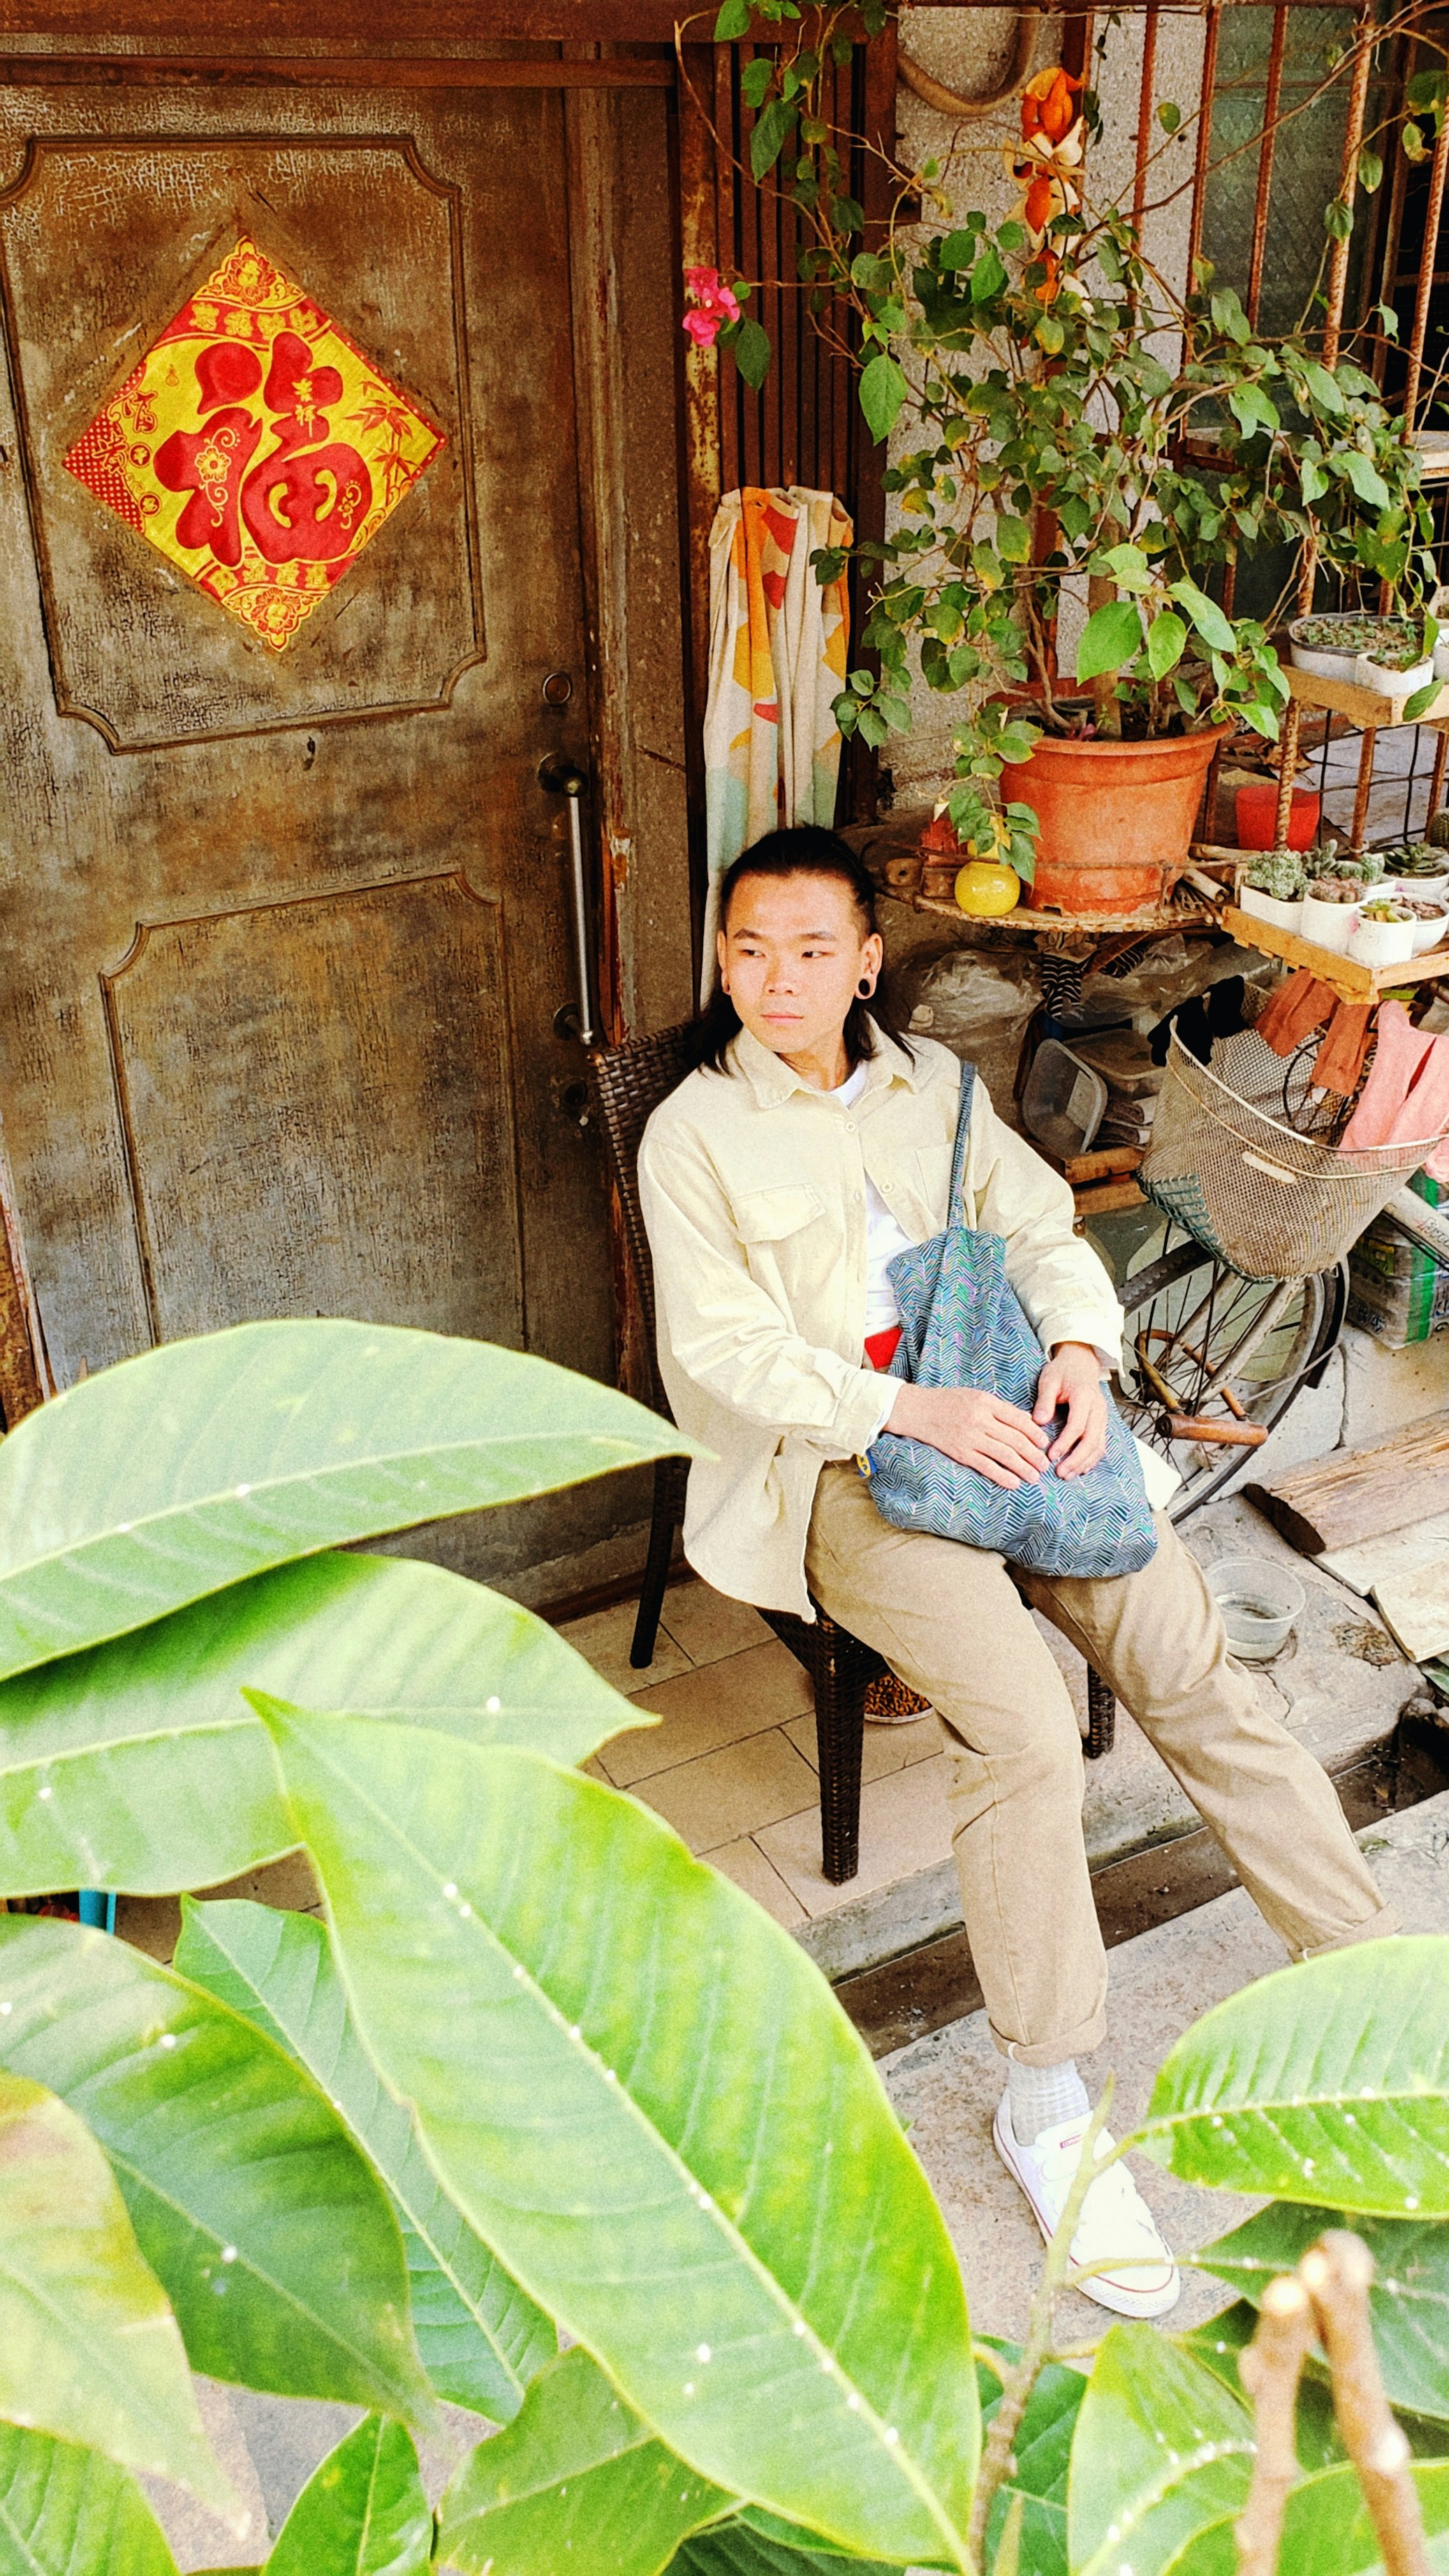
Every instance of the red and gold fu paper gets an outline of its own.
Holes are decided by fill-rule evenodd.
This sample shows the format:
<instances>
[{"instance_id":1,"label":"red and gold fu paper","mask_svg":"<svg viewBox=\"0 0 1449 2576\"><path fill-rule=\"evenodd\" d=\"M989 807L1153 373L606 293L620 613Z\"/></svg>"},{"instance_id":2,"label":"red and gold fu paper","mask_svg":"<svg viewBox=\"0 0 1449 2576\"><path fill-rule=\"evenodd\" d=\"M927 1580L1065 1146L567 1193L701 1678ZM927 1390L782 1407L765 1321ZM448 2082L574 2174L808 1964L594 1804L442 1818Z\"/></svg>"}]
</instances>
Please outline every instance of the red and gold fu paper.
<instances>
[{"instance_id":1,"label":"red and gold fu paper","mask_svg":"<svg viewBox=\"0 0 1449 2576\"><path fill-rule=\"evenodd\" d=\"M181 309L71 449L64 465L90 492L277 652L285 649L315 607L345 575L445 442L441 431L254 242L245 237Z\"/></svg>"}]
</instances>

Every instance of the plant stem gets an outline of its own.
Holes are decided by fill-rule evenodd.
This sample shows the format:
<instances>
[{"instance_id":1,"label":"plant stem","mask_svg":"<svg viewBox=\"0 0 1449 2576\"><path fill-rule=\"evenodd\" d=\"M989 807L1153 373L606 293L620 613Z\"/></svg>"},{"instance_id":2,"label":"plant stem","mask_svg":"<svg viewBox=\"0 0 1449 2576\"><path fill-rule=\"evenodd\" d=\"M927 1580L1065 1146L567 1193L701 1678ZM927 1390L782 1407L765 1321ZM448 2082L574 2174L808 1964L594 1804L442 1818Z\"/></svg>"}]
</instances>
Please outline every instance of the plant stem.
<instances>
[{"instance_id":1,"label":"plant stem","mask_svg":"<svg viewBox=\"0 0 1449 2576\"><path fill-rule=\"evenodd\" d=\"M1347 2229L1327 2231L1302 2259L1298 2272L1310 2295L1320 2337L1329 2362L1335 2421L1358 2476L1379 2542L1386 2576L1431 2576L1418 2494L1411 2477L1409 2443L1388 2406L1374 2344L1367 2293L1374 2274L1373 2258L1363 2241Z\"/></svg>"},{"instance_id":2,"label":"plant stem","mask_svg":"<svg viewBox=\"0 0 1449 2576\"><path fill-rule=\"evenodd\" d=\"M1303 2364L1315 2336L1314 2310L1305 2284L1294 2274L1273 2279L1266 2288L1255 2336L1238 2361L1239 2377L1254 2403L1256 2449L1252 2481L1245 2510L1235 2526L1238 2576L1275 2576L1286 2498L1300 2475L1295 2436L1297 2392Z\"/></svg>"},{"instance_id":3,"label":"plant stem","mask_svg":"<svg viewBox=\"0 0 1449 2576\"><path fill-rule=\"evenodd\" d=\"M1095 2145L1110 2110L1113 2081L1110 2077L1083 2139L1078 2165L1058 2224L1046 2252L1041 2278L1031 2305L1027 2338L1017 2364L1005 2374L1003 2393L992 2420L978 2475L968 2533L968 2553L973 2569L981 2569L992 2504L1010 2470L1014 2441L1036 2381L1050 2355L1055 2300L1070 2267L1070 2251L1088 2189L1109 2160L1095 2161Z\"/></svg>"}]
</instances>

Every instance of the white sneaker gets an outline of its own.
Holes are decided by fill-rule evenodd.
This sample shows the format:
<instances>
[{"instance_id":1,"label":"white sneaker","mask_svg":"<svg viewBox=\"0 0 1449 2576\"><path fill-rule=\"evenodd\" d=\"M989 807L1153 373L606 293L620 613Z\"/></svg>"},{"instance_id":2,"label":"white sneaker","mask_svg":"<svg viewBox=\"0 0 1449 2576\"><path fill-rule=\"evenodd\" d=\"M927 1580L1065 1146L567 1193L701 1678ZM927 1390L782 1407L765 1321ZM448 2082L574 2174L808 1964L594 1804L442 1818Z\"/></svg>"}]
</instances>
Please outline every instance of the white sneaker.
<instances>
[{"instance_id":1,"label":"white sneaker","mask_svg":"<svg viewBox=\"0 0 1449 2576\"><path fill-rule=\"evenodd\" d=\"M1120 2162L1098 2177L1089 2188L1071 2247L1072 2262L1080 2268L1111 2261L1113 2269L1076 2283L1086 2297L1123 2316L1141 2320L1156 2319L1174 2306L1180 2294L1180 2277L1149 2210L1124 2166ZM1048 2129L1031 2145L1020 2145L1013 2132L1008 2095L1003 2095L994 2118L993 2139L999 2156L1028 2199L1044 2239L1049 2242L1060 2219L1076 2170L1088 2122L1079 2115ZM1111 2153L1115 2142L1104 2130L1095 2142L1097 2158Z\"/></svg>"}]
</instances>

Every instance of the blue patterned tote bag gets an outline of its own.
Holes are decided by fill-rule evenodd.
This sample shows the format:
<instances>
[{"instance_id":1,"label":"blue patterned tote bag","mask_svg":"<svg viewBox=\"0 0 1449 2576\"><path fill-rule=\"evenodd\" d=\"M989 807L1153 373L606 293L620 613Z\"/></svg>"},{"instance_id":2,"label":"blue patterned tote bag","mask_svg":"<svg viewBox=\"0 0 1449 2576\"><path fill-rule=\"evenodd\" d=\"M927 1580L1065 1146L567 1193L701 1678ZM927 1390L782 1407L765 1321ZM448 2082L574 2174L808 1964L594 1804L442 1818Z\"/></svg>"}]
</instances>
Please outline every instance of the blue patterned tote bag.
<instances>
[{"instance_id":1,"label":"blue patterned tote bag","mask_svg":"<svg viewBox=\"0 0 1449 2576\"><path fill-rule=\"evenodd\" d=\"M1150 1561L1157 1543L1135 1442L1109 1398L1107 1447L1102 1460L1084 1475L1063 1481L1048 1465L1037 1482L1008 1491L921 1441L884 1431L869 1451L870 1491L884 1518L898 1527L956 1539L1042 1573L1100 1578L1132 1573ZM952 1222L939 1236L898 1255L888 1268L904 1327L889 1373L924 1386L981 1389L1030 1411L1046 1353L1005 1275L1003 1238ZM975 1070L964 1063L949 1204L952 1217L959 1210Z\"/></svg>"}]
</instances>

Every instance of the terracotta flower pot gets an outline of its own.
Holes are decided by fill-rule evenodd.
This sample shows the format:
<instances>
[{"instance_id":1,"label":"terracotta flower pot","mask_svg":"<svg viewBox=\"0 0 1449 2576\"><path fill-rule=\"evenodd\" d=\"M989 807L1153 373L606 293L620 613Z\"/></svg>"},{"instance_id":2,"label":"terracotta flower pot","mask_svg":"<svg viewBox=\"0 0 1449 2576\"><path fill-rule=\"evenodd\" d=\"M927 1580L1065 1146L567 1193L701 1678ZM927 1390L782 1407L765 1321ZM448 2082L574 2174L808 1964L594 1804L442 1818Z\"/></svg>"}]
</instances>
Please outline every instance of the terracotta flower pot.
<instances>
[{"instance_id":1,"label":"terracotta flower pot","mask_svg":"<svg viewBox=\"0 0 1449 2576\"><path fill-rule=\"evenodd\" d=\"M1033 807L1041 822L1034 882L1027 895L1028 908L1079 914L1126 915L1160 902L1184 866L1208 766L1227 725L1201 732L1157 741L1078 740L1043 735L1026 762L1006 767L1001 782L1002 802L1017 801Z\"/></svg>"}]
</instances>

